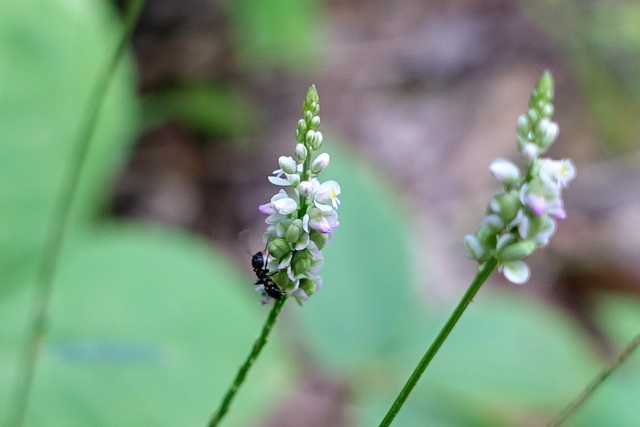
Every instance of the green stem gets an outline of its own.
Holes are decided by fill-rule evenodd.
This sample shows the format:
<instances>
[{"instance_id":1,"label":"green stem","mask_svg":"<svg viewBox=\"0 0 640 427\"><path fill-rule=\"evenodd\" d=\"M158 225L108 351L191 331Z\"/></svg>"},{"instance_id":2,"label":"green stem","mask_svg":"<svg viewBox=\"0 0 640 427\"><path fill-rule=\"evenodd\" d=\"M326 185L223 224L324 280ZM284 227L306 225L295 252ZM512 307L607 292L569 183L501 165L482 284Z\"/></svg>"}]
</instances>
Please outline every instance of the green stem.
<instances>
[{"instance_id":1,"label":"green stem","mask_svg":"<svg viewBox=\"0 0 640 427\"><path fill-rule=\"evenodd\" d=\"M132 0L129 5L125 30L122 34L115 51L103 72L98 78L88 101L87 114L81 125L77 143L64 179L61 193L55 205L44 246L41 259L37 267L36 280L27 336L18 367L16 380L12 389L12 404L9 410L8 426L16 427L23 424L40 348L44 337L51 294L64 236L69 227L72 207L93 134L95 130L101 106L115 70L123 54L130 36L144 4L144 0Z\"/></svg>"},{"instance_id":2,"label":"green stem","mask_svg":"<svg viewBox=\"0 0 640 427\"><path fill-rule=\"evenodd\" d=\"M248 372L253 365L259 354L266 343L272 328L288 296L284 295L280 301L276 301L263 327L261 335L257 338L248 357L240 368L233 382L227 391L218 409L212 418L209 424L210 427L217 426L230 408L230 405L240 387L244 381Z\"/></svg>"},{"instance_id":3,"label":"green stem","mask_svg":"<svg viewBox=\"0 0 640 427\"><path fill-rule=\"evenodd\" d=\"M556 427L563 423L588 397L592 395L596 388L605 381L610 374L640 345L640 333L621 351L609 365L598 374L576 398L554 419L547 425L550 427Z\"/></svg>"},{"instance_id":4,"label":"green stem","mask_svg":"<svg viewBox=\"0 0 640 427\"><path fill-rule=\"evenodd\" d=\"M467 307L483 284L497 265L496 258L491 258L478 273L453 312L416 367L384 418L380 424L380 427L385 427L390 425L404 404L409 395L432 360Z\"/></svg>"}]
</instances>

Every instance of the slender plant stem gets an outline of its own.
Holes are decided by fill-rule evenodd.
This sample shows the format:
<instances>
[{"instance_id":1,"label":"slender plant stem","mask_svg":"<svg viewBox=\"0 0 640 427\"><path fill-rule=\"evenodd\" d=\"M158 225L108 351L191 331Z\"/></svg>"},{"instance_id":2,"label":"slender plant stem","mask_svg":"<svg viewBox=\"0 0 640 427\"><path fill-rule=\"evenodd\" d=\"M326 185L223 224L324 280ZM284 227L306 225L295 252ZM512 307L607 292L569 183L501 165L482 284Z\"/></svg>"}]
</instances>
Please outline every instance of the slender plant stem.
<instances>
[{"instance_id":1,"label":"slender plant stem","mask_svg":"<svg viewBox=\"0 0 640 427\"><path fill-rule=\"evenodd\" d=\"M492 257L478 273L447 321L434 340L416 367L382 421L379 427L385 427L390 425L404 404L409 395L436 354L475 295L497 265L496 259Z\"/></svg>"},{"instance_id":2,"label":"slender plant stem","mask_svg":"<svg viewBox=\"0 0 640 427\"><path fill-rule=\"evenodd\" d=\"M248 372L251 368L267 341L272 328L288 296L284 294L280 301L276 301L263 327L261 335L255 341L251 351L244 363L239 369L237 374L233 382L227 391L218 409L212 418L209 424L210 427L217 426L230 408L230 405L240 387L244 381Z\"/></svg>"},{"instance_id":3,"label":"slender plant stem","mask_svg":"<svg viewBox=\"0 0 640 427\"><path fill-rule=\"evenodd\" d=\"M116 49L102 73L96 81L87 104L86 115L81 123L81 129L63 182L62 189L55 204L40 261L37 268L35 285L26 340L19 362L16 379L12 391L12 402L7 426L16 427L23 424L40 348L45 335L49 304L64 237L69 227L72 207L99 115L101 106L115 70L123 54L129 38L134 28L145 1L141 0L131 0L128 6L125 28L119 40Z\"/></svg>"},{"instance_id":4,"label":"slender plant stem","mask_svg":"<svg viewBox=\"0 0 640 427\"><path fill-rule=\"evenodd\" d=\"M614 358L614 359L609 365L598 374L576 398L554 419L547 425L550 427L555 427L560 425L590 396L591 396L598 386L600 386L615 369L624 362L624 361L640 344L640 333Z\"/></svg>"}]
</instances>

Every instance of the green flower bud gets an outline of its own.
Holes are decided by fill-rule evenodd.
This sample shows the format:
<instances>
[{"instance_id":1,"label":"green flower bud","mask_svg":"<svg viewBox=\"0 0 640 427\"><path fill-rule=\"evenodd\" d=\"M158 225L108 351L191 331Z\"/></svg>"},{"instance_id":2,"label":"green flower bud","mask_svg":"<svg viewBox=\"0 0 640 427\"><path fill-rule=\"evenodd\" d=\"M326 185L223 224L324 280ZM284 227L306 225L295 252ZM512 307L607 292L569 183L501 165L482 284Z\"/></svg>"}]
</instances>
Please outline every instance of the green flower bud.
<instances>
[{"instance_id":1,"label":"green flower bud","mask_svg":"<svg viewBox=\"0 0 640 427\"><path fill-rule=\"evenodd\" d=\"M529 224L529 228L527 234L527 238L530 238L538 234L546 224L549 219L547 214L543 215L530 217Z\"/></svg>"},{"instance_id":2,"label":"green flower bud","mask_svg":"<svg viewBox=\"0 0 640 427\"><path fill-rule=\"evenodd\" d=\"M311 296L312 295L316 292L317 288L316 283L312 280L308 278L304 278L300 280L300 284L299 285L301 289L305 292L307 296Z\"/></svg>"},{"instance_id":3,"label":"green flower bud","mask_svg":"<svg viewBox=\"0 0 640 427\"><path fill-rule=\"evenodd\" d=\"M307 147L311 147L313 141L316 133L316 131L310 130L308 130L305 135L305 144Z\"/></svg>"},{"instance_id":4,"label":"green flower bud","mask_svg":"<svg viewBox=\"0 0 640 427\"><path fill-rule=\"evenodd\" d=\"M290 291L295 287L295 283L291 281L286 272L286 270L279 270L275 275L271 276L274 281L282 291Z\"/></svg>"},{"instance_id":5,"label":"green flower bud","mask_svg":"<svg viewBox=\"0 0 640 427\"><path fill-rule=\"evenodd\" d=\"M320 131L316 131L314 135L313 139L311 142L311 146L313 150L318 150L320 147L323 140L323 136L321 132Z\"/></svg>"},{"instance_id":6,"label":"green flower bud","mask_svg":"<svg viewBox=\"0 0 640 427\"><path fill-rule=\"evenodd\" d=\"M507 224L511 222L515 217L520 209L521 203L517 195L511 192L506 194L500 194L493 197L490 203L492 211L500 217Z\"/></svg>"},{"instance_id":7,"label":"green flower bud","mask_svg":"<svg viewBox=\"0 0 640 427\"><path fill-rule=\"evenodd\" d=\"M282 171L288 174L295 174L297 171L297 165L294 159L288 156L280 156L278 162L280 167Z\"/></svg>"},{"instance_id":8,"label":"green flower bud","mask_svg":"<svg viewBox=\"0 0 640 427\"><path fill-rule=\"evenodd\" d=\"M315 175L319 174L326 169L330 162L330 156L326 153L322 153L316 157L311 164L310 169L311 173Z\"/></svg>"},{"instance_id":9,"label":"green flower bud","mask_svg":"<svg viewBox=\"0 0 640 427\"><path fill-rule=\"evenodd\" d=\"M313 117L313 113L310 111L305 111L304 114L304 119L306 123L310 123Z\"/></svg>"},{"instance_id":10,"label":"green flower bud","mask_svg":"<svg viewBox=\"0 0 640 427\"><path fill-rule=\"evenodd\" d=\"M329 237L329 234L324 233L320 233L320 232L314 229L310 229L309 235L311 240L315 243L319 250L322 250L328 241Z\"/></svg>"},{"instance_id":11,"label":"green flower bud","mask_svg":"<svg viewBox=\"0 0 640 427\"><path fill-rule=\"evenodd\" d=\"M518 118L517 123L517 133L523 137L527 137L531 129L529 122L526 116L522 115Z\"/></svg>"},{"instance_id":12,"label":"green flower bud","mask_svg":"<svg viewBox=\"0 0 640 427\"><path fill-rule=\"evenodd\" d=\"M543 107L540 109L541 113L544 117L551 117L554 113L554 108L553 104L549 103L545 103Z\"/></svg>"},{"instance_id":13,"label":"green flower bud","mask_svg":"<svg viewBox=\"0 0 640 427\"><path fill-rule=\"evenodd\" d=\"M300 119L298 122L297 129L301 134L305 134L307 130L307 125L304 119Z\"/></svg>"},{"instance_id":14,"label":"green flower bud","mask_svg":"<svg viewBox=\"0 0 640 427\"><path fill-rule=\"evenodd\" d=\"M476 236L472 235L467 235L464 239L464 244L467 251L467 254L470 258L478 260L488 260L488 251L481 245Z\"/></svg>"},{"instance_id":15,"label":"green flower bud","mask_svg":"<svg viewBox=\"0 0 640 427\"><path fill-rule=\"evenodd\" d=\"M534 94L549 101L553 98L554 94L554 82L551 73L547 70L545 70L542 75L537 84L534 90Z\"/></svg>"},{"instance_id":16,"label":"green flower bud","mask_svg":"<svg viewBox=\"0 0 640 427\"><path fill-rule=\"evenodd\" d=\"M269 252L274 258L279 259L287 255L291 250L290 246L285 239L281 238L275 238L269 242L268 247Z\"/></svg>"},{"instance_id":17,"label":"green flower bud","mask_svg":"<svg viewBox=\"0 0 640 427\"><path fill-rule=\"evenodd\" d=\"M534 242L527 240L505 246L498 254L500 261L505 262L522 260L531 254L535 250L536 246Z\"/></svg>"},{"instance_id":18,"label":"green flower bud","mask_svg":"<svg viewBox=\"0 0 640 427\"><path fill-rule=\"evenodd\" d=\"M295 155L297 160L301 162L303 162L306 158L308 153L307 149L304 144L301 143L297 143L295 149Z\"/></svg>"},{"instance_id":19,"label":"green flower bud","mask_svg":"<svg viewBox=\"0 0 640 427\"><path fill-rule=\"evenodd\" d=\"M481 224L488 227L497 233L504 229L505 224L501 217L495 214L491 214L484 217Z\"/></svg>"},{"instance_id":20,"label":"green flower bud","mask_svg":"<svg viewBox=\"0 0 640 427\"><path fill-rule=\"evenodd\" d=\"M486 248L491 248L495 247L497 239L496 232L487 226L481 226L478 230L475 235L481 245Z\"/></svg>"},{"instance_id":21,"label":"green flower bud","mask_svg":"<svg viewBox=\"0 0 640 427\"><path fill-rule=\"evenodd\" d=\"M291 263L292 271L296 277L307 272L311 265L311 255L308 250L294 252Z\"/></svg>"},{"instance_id":22,"label":"green flower bud","mask_svg":"<svg viewBox=\"0 0 640 427\"><path fill-rule=\"evenodd\" d=\"M304 133L302 132L298 129L296 129L295 136L296 140L299 142L304 142Z\"/></svg>"},{"instance_id":23,"label":"green flower bud","mask_svg":"<svg viewBox=\"0 0 640 427\"><path fill-rule=\"evenodd\" d=\"M288 243L293 244L297 242L303 232L304 232L303 227L303 221L300 219L295 219L289 226L285 234L285 239Z\"/></svg>"},{"instance_id":24,"label":"green flower bud","mask_svg":"<svg viewBox=\"0 0 640 427\"><path fill-rule=\"evenodd\" d=\"M318 128L320 124L320 118L319 116L315 116L311 119L310 124L310 129L314 130L318 129Z\"/></svg>"}]
</instances>

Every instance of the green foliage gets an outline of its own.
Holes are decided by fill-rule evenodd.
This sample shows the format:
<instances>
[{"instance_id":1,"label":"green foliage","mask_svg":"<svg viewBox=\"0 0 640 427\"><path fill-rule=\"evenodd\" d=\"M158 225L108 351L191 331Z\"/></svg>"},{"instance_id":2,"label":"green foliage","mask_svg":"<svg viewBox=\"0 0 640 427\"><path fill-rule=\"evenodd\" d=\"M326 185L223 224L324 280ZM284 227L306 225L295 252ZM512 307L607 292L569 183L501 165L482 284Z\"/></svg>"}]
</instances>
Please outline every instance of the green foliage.
<instances>
[{"instance_id":1,"label":"green foliage","mask_svg":"<svg viewBox=\"0 0 640 427\"><path fill-rule=\"evenodd\" d=\"M119 29L101 2L87 4L77 0L53 2L30 0L6 3L0 16L0 68L0 163L0 269L3 273L1 289L30 279L48 227L54 203L59 196L86 114L88 100L99 74L107 65L114 51ZM114 172L126 153L134 130L137 110L131 61L125 61L117 71L103 105L74 210L75 219L84 219L95 216L103 205Z\"/></svg>"},{"instance_id":2,"label":"green foliage","mask_svg":"<svg viewBox=\"0 0 640 427\"><path fill-rule=\"evenodd\" d=\"M294 70L307 70L313 63L314 57L320 43L317 39L319 28L318 23L320 18L318 6L314 0L240 0L227 2L228 8L236 43L239 49L240 57L249 68L253 68L263 71L262 67L287 66Z\"/></svg>"},{"instance_id":3,"label":"green foliage","mask_svg":"<svg viewBox=\"0 0 640 427\"><path fill-rule=\"evenodd\" d=\"M148 127L170 119L176 119L195 130L207 134L225 136L241 136L247 134L256 124L257 113L255 107L250 101L236 90L224 85L203 81L187 83L151 94L144 101L145 121Z\"/></svg>"},{"instance_id":4,"label":"green foliage","mask_svg":"<svg viewBox=\"0 0 640 427\"><path fill-rule=\"evenodd\" d=\"M520 294L514 293L501 294L484 288L469 307L408 400L406 406L398 415L399 425L413 425L411 421L422 417L424 425L468 425L511 425L534 414L548 413L549 419L573 393L581 388L602 363L596 359L587 339L569 319L535 301L527 300ZM452 307L442 307L437 313L415 313L414 324L421 327L405 329L397 341L407 343L404 349L400 349L395 363L397 375L397 393L403 380L424 350L424 345L432 339L445 321ZM363 388L364 401L382 402L379 406L368 403L367 420L381 419L393 398L393 393L387 390L371 393Z\"/></svg>"},{"instance_id":5,"label":"green foliage","mask_svg":"<svg viewBox=\"0 0 640 427\"><path fill-rule=\"evenodd\" d=\"M40 360L27 423L35 425L203 425L211 414L252 342L265 314L253 300L248 278L240 275L230 267L229 261L200 241L181 233L132 225L111 224L88 230L77 230L70 239L60 266L51 308L51 322ZM270 399L278 399L278 391L291 382L286 369L287 358L276 338L270 344L236 403L245 410L231 412L230 425L243 424L269 407ZM6 413L7 388L11 383L17 347L21 340L29 293L27 289L0 303L0 324L16 326L2 329L0 352L0 413Z\"/></svg>"},{"instance_id":6,"label":"green foliage","mask_svg":"<svg viewBox=\"0 0 640 427\"><path fill-rule=\"evenodd\" d=\"M315 299L299 312L314 353L326 363L344 369L354 369L359 366L376 361L386 353L406 314L403 308L409 303L411 286L413 282L411 260L406 225L400 203L393 195L389 185L360 159L335 144L328 149L332 154L331 163L325 172L326 176L339 182L342 189L340 213L340 226L335 232L335 239L324 249L325 263L323 270L324 286ZM328 137L326 141L333 141L335 137Z\"/></svg>"},{"instance_id":7,"label":"green foliage","mask_svg":"<svg viewBox=\"0 0 640 427\"><path fill-rule=\"evenodd\" d=\"M197 240L180 233L116 224L102 224L97 219L118 166L128 151L138 115L131 61L125 61L117 72L105 100L74 208L70 234L66 239L53 292L47 336L41 350L26 423L36 425L202 425L208 419L259 329L264 312L253 302L250 278L238 275L227 260ZM15 380L17 362L29 322L34 270L51 220L54 203L59 197L88 107L86 103L99 75L108 64L120 31L104 4L69 0L51 3L41 0L7 3L0 18L0 44L8 48L0 50L0 124L2 139L0 146L0 263L2 278L0 309L0 423L8 412L10 387ZM252 378L237 403L248 411L236 411L229 419L231 425L245 424L268 408L282 386L287 359L276 337L260 361L269 367Z\"/></svg>"}]
</instances>

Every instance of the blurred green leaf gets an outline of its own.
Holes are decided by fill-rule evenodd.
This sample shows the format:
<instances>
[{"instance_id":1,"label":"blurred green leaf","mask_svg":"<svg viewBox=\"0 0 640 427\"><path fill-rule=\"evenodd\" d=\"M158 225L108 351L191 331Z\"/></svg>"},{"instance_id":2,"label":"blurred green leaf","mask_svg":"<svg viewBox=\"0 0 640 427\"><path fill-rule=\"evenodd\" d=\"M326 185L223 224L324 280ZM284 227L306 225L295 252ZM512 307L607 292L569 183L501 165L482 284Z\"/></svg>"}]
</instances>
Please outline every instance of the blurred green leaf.
<instances>
[{"instance_id":1,"label":"blurred green leaf","mask_svg":"<svg viewBox=\"0 0 640 427\"><path fill-rule=\"evenodd\" d=\"M621 426L640 425L640 414L638 410L638 396L640 396L640 352L637 348L596 390L582 405L569 420L577 426ZM640 331L640 302L635 298L602 294L598 301L596 315L601 326L608 334L618 351L622 350ZM603 369L609 364L610 360L603 360L596 369L591 372L588 378L580 387L575 389L573 395L568 398L566 404L586 386Z\"/></svg>"},{"instance_id":2,"label":"blurred green leaf","mask_svg":"<svg viewBox=\"0 0 640 427\"><path fill-rule=\"evenodd\" d=\"M240 0L227 2L228 9L233 26L232 27L242 60L250 67L260 70L265 66L287 66L293 69L304 70L311 66L316 53L320 48L318 36L321 17L318 5L314 0Z\"/></svg>"},{"instance_id":3,"label":"blurred green leaf","mask_svg":"<svg viewBox=\"0 0 640 427\"><path fill-rule=\"evenodd\" d=\"M348 152L337 144L325 147L331 155L331 163L323 178L337 180L341 187L340 227L335 231L335 239L323 250L325 264L321 273L324 279L324 286L305 306L300 313L314 356L329 364L346 369L352 369L382 357L391 351L399 328L406 316L405 308L409 305L413 280L411 256L405 214L401 203L380 171L375 171L362 159ZM328 136L329 141L336 139Z\"/></svg>"},{"instance_id":4,"label":"blurred green leaf","mask_svg":"<svg viewBox=\"0 0 640 427\"><path fill-rule=\"evenodd\" d=\"M546 422L584 386L601 363L586 336L570 319L553 309L515 292L502 293L485 289L479 293L460 320L407 401L406 408L398 416L399 425L409 425L421 416L428 420L444 420L442 425L518 425L535 416ZM368 410L364 416L381 420L409 375L453 308L453 304L439 313L416 316L415 329L422 329L426 333L405 329L401 338L414 348L413 357L400 353L395 365L397 378L393 382L396 389L392 392L381 388L363 400ZM381 395L389 397L387 402L374 409L374 402L382 402ZM363 397L367 396L366 387L360 387Z\"/></svg>"},{"instance_id":5,"label":"blurred green leaf","mask_svg":"<svg viewBox=\"0 0 640 427\"><path fill-rule=\"evenodd\" d=\"M638 77L640 70L640 31L638 31L637 18L640 14L640 7L634 2L586 2L578 0L563 1L546 0L538 2L520 2L559 55L566 63L581 86L580 91L590 106L593 125L599 134L598 142L612 154L637 150L636 136L640 130L637 118L640 114L640 81Z\"/></svg>"},{"instance_id":6,"label":"blurred green leaf","mask_svg":"<svg viewBox=\"0 0 640 427\"><path fill-rule=\"evenodd\" d=\"M233 136L244 135L251 131L256 123L257 110L250 100L232 88L224 85L211 82L194 82L185 84L149 95L144 102L146 121L148 125L174 118L178 119L197 131L212 135Z\"/></svg>"},{"instance_id":7,"label":"blurred green leaf","mask_svg":"<svg viewBox=\"0 0 640 427\"><path fill-rule=\"evenodd\" d=\"M41 248L51 217L54 201L58 199L79 135L88 107L87 102L99 74L109 65L120 30L115 18L104 2L26 0L4 3L0 17L0 130L0 270L3 274L2 287L29 279ZM136 125L137 109L131 59L127 57L115 75L104 103L76 201L74 215L75 219L95 216L103 206L113 174L127 152Z\"/></svg>"},{"instance_id":8,"label":"blurred green leaf","mask_svg":"<svg viewBox=\"0 0 640 427\"><path fill-rule=\"evenodd\" d=\"M61 263L51 308L51 323L38 368L27 421L28 425L69 426L104 425L204 425L218 404L259 331L268 311L255 303L250 280L229 267L229 261L200 241L181 233L140 227L115 225L78 233L70 239ZM285 384L287 359L277 338L271 340L240 393L228 420L228 425L243 425L270 408ZM7 392L23 327L29 292L24 292L0 303L0 324L14 328L2 328L0 351L0 413L6 413Z\"/></svg>"}]
</instances>

